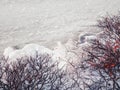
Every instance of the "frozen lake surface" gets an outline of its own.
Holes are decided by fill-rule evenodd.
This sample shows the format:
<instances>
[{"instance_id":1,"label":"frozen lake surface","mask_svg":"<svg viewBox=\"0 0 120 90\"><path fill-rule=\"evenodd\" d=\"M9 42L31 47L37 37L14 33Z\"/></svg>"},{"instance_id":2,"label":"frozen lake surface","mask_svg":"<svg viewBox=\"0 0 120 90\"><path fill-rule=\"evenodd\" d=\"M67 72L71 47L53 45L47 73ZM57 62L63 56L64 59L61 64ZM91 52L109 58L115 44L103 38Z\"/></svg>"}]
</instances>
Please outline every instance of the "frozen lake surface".
<instances>
[{"instance_id":1,"label":"frozen lake surface","mask_svg":"<svg viewBox=\"0 0 120 90\"><path fill-rule=\"evenodd\" d=\"M56 41L66 42L69 38L73 38L79 34L77 33L84 32L90 32L88 31L95 33L97 32L96 28L92 27L96 24L96 20L100 18L108 13L112 14L116 14L120 9L120 0L113 0L115 1L109 0L1 0L0 3L0 53L3 52L4 48L8 46L11 46L16 45L21 46L28 43L37 43L51 48L55 45Z\"/></svg>"}]
</instances>

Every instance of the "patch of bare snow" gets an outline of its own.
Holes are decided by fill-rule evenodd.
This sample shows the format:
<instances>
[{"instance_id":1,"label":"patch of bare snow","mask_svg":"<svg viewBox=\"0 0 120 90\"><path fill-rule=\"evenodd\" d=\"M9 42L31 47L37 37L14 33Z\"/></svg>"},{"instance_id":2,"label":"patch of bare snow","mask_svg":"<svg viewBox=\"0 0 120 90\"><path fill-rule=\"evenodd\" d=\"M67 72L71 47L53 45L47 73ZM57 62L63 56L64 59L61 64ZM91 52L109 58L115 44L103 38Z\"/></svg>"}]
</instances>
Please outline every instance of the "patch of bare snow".
<instances>
[{"instance_id":1,"label":"patch of bare snow","mask_svg":"<svg viewBox=\"0 0 120 90\"><path fill-rule=\"evenodd\" d=\"M114 1L106 0L33 0L35 1L29 0L1 0L0 3L0 49L1 49L0 53L2 53L4 48L8 47L9 46L14 46L16 45L23 46L28 43L36 43L42 45L44 45L48 47L53 48L53 47L57 41L66 42L69 38L73 38L71 34L72 33L74 37L80 31L85 32L91 31L92 33L97 32L93 29L95 28L90 28L89 26L95 25L98 18L105 15L107 13L106 12L114 14L120 9L119 0Z\"/></svg>"}]
</instances>

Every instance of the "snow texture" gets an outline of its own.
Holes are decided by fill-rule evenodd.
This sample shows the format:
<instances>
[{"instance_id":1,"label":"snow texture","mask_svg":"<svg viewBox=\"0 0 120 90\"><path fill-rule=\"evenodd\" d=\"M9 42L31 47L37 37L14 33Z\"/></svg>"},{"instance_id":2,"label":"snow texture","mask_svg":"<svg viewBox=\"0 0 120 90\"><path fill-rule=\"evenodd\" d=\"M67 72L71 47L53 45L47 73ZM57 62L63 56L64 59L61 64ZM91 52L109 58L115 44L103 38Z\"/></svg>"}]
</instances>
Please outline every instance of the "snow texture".
<instances>
[{"instance_id":1,"label":"snow texture","mask_svg":"<svg viewBox=\"0 0 120 90\"><path fill-rule=\"evenodd\" d=\"M52 50L49 49L43 46L41 46L37 44L29 44L25 45L22 49L14 49L13 47L9 47L5 49L3 54L6 60L7 58L8 60L8 62L6 63L11 64L17 62L18 59L24 58L28 58L33 57L31 58L36 58L37 55L47 54L52 55L53 54Z\"/></svg>"},{"instance_id":2,"label":"snow texture","mask_svg":"<svg viewBox=\"0 0 120 90\"><path fill-rule=\"evenodd\" d=\"M96 23L96 19L98 19L102 16L106 15L106 12L112 14L116 14L120 8L120 0L110 1L112 0L0 0L0 56L5 48L9 46L15 46L17 45L21 47L29 43L35 43L48 47L53 48L55 44L57 41L66 42L69 38L73 38L77 36L77 33L88 32L95 33L99 31L94 26Z\"/></svg>"}]
</instances>

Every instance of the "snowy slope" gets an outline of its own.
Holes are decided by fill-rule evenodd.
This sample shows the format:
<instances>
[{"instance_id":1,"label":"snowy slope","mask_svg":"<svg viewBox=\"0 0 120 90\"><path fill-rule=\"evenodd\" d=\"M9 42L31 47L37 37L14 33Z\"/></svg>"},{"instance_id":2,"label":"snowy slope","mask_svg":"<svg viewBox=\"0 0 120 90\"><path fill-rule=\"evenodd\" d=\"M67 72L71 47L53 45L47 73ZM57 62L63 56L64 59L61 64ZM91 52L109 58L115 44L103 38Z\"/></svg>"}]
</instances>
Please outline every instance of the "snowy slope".
<instances>
[{"instance_id":1,"label":"snowy slope","mask_svg":"<svg viewBox=\"0 0 120 90\"><path fill-rule=\"evenodd\" d=\"M96 19L98 19L102 16L106 15L106 12L114 14L116 14L119 9L120 11L120 0L113 0L115 1L109 0L1 0L0 3L0 53L2 52L4 48L8 46L17 45L21 46L27 43L36 43L47 46L48 47L53 47L56 41L60 41L65 42L70 38L72 38L76 36L78 32L82 32L87 31L96 32L95 28L89 26L95 25L96 23Z\"/></svg>"}]
</instances>

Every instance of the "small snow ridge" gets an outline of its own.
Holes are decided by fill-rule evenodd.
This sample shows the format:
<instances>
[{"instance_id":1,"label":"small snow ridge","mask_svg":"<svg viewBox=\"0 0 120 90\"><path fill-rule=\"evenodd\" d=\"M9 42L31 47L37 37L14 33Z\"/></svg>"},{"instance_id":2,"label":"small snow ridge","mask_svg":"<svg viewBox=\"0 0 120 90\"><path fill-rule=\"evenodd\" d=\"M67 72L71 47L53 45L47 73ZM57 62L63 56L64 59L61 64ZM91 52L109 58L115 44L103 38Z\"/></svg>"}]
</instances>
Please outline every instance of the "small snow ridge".
<instances>
[{"instance_id":1,"label":"small snow ridge","mask_svg":"<svg viewBox=\"0 0 120 90\"><path fill-rule=\"evenodd\" d=\"M25 45L22 49L16 49L12 47L9 47L5 48L3 55L5 58L6 60L7 58L7 64L14 65L12 64L17 64L17 60L23 58L24 58L24 60L31 57L34 58L36 58L37 55L47 54L50 55L53 61L53 62L57 62L60 64L58 65L60 69L61 68L66 64L66 55L67 51L65 47L61 42L57 42L57 45L54 49L54 50L49 49L43 46L41 46L37 44L29 44Z\"/></svg>"},{"instance_id":2,"label":"small snow ridge","mask_svg":"<svg viewBox=\"0 0 120 90\"><path fill-rule=\"evenodd\" d=\"M4 55L5 59L7 59L7 63L11 65L13 64L17 64L17 60L23 58L24 58L24 60L31 57L34 58L36 58L37 55L46 54L50 55L53 62L58 62L58 67L61 68L66 67L68 64L68 59L69 61L76 60L75 58L76 58L75 54L69 51L72 50L74 47L74 42L71 40L69 40L65 45L63 44L59 41L58 41L56 46L55 46L53 50L50 49L43 46L41 46L37 44L28 44L24 46L24 47L20 49L16 49L12 47L9 47L5 48L3 55Z\"/></svg>"},{"instance_id":3,"label":"small snow ridge","mask_svg":"<svg viewBox=\"0 0 120 90\"><path fill-rule=\"evenodd\" d=\"M91 41L97 38L95 35L88 33L82 33L81 35L80 33L79 50L77 46L76 47L77 42L76 42L71 39L70 39L64 44L63 44L59 41L58 41L56 46L55 46L53 50L50 49L43 46L41 46L37 44L28 44L23 47L24 48L18 49L13 47L9 47L5 48L3 55L7 61L8 64L12 64L17 63L17 60L23 58L28 58L33 57L31 58L36 58L36 56L44 54L46 54L50 55L53 62L57 62L59 63L58 66L60 68L65 67L70 63L68 62L76 63L77 61L78 59L79 61L79 53L80 55L79 51L82 51L82 47L88 47L90 45L90 41Z\"/></svg>"},{"instance_id":4,"label":"small snow ridge","mask_svg":"<svg viewBox=\"0 0 120 90\"><path fill-rule=\"evenodd\" d=\"M12 47L7 47L4 51L3 55L5 58L5 60L6 58L8 62L7 63L9 64L16 63L18 59L24 58L28 58L33 57L31 58L36 58L36 55L47 54L52 55L52 50L49 49L43 46L41 46L37 44L29 44L25 45L22 49L15 49Z\"/></svg>"}]
</instances>

